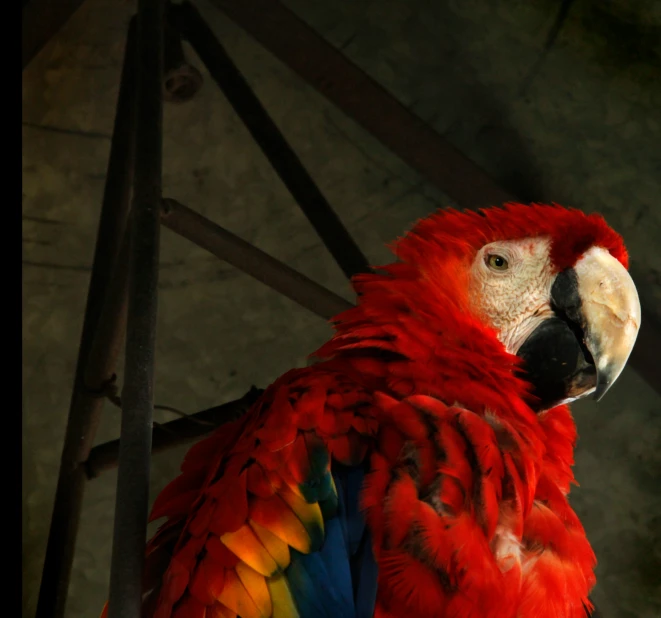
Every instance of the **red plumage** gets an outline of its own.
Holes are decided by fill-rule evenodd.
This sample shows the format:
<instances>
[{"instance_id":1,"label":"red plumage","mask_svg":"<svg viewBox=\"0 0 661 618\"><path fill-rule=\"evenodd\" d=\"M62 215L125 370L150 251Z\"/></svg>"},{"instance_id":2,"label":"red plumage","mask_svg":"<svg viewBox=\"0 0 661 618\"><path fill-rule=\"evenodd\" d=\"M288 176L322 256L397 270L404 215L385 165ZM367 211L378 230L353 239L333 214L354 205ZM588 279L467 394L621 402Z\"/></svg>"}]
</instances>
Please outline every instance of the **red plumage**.
<instances>
[{"instance_id":1,"label":"red plumage","mask_svg":"<svg viewBox=\"0 0 661 618\"><path fill-rule=\"evenodd\" d=\"M173 555L161 580L145 601L159 618L224 618L243 611L245 618L268 611L294 616L280 570L289 564L289 548L312 551L324 527L320 513L330 508L322 496L306 503L306 482L317 492L332 462L370 464L361 499L379 567L378 618L413 616L468 618L581 618L593 580L594 557L579 521L567 503L576 434L572 417L564 405L537 416L528 405L528 385L516 372L519 360L506 352L493 330L472 313L466 274L476 251L487 242L542 236L550 238L552 267L557 271L571 265L592 245L602 246L626 266L627 255L620 237L598 216L554 206L509 204L503 208L474 212L442 211L424 220L393 246L399 262L353 278L360 304L335 318L335 336L317 351L318 364L289 372L276 381L242 419L226 426L191 449L182 467L182 474L165 489L154 505L153 516L170 518L147 548L155 566L159 552ZM240 538L251 539L243 545L233 542ZM273 574L263 574L276 564Z\"/></svg>"}]
</instances>

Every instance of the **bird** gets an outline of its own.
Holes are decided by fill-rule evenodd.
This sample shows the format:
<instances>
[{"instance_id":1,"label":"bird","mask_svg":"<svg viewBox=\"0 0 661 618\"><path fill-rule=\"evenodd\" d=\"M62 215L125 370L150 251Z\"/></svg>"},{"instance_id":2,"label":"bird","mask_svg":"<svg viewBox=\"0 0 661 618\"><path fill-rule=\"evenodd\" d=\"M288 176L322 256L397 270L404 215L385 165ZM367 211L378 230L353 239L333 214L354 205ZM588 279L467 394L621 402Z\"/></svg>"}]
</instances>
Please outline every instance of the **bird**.
<instances>
[{"instance_id":1,"label":"bird","mask_svg":"<svg viewBox=\"0 0 661 618\"><path fill-rule=\"evenodd\" d=\"M586 618L594 609L588 597L595 584L595 555L569 500L577 430L568 404L586 396L601 400L624 369L640 328L641 312L624 242L601 215L553 204L507 204L476 210L438 209L391 245L395 260L351 279L358 303L332 319L333 336L314 353L311 365L292 369L273 382L239 420L223 425L191 448L183 461L180 474L156 498L150 520L165 520L146 548L143 618Z\"/></svg>"}]
</instances>

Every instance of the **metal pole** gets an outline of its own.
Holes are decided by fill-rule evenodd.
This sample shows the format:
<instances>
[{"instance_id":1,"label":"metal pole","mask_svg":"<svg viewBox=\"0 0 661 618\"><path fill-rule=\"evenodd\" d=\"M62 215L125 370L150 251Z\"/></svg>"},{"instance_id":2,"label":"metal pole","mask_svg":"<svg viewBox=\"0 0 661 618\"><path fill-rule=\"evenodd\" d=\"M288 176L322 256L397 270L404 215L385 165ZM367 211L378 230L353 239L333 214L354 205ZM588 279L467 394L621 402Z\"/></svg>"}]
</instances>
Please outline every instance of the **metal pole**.
<instances>
[{"instance_id":1,"label":"metal pole","mask_svg":"<svg viewBox=\"0 0 661 618\"><path fill-rule=\"evenodd\" d=\"M133 63L135 47L135 25L129 27L103 200L97 236L96 246L67 425L39 595L36 618L61 618L64 614L84 491L85 471L82 464L86 461L93 443L104 400L103 387L112 377L124 330L121 312L105 308L110 305L116 307L123 293L120 281L109 290L109 282L113 274L122 237L125 231L130 195L132 163L133 93L134 80Z\"/></svg>"},{"instance_id":2,"label":"metal pole","mask_svg":"<svg viewBox=\"0 0 661 618\"><path fill-rule=\"evenodd\" d=\"M139 0L137 20L137 74L135 169L132 211L130 225L131 250L125 370L126 375L122 398L123 402L116 503L110 582L108 618L141 618L142 582L147 525L153 402L153 370L155 341L162 171L162 107L165 0Z\"/></svg>"},{"instance_id":3,"label":"metal pole","mask_svg":"<svg viewBox=\"0 0 661 618\"><path fill-rule=\"evenodd\" d=\"M173 23L189 41L216 82L308 219L332 255L347 277L370 270L367 259L350 235L303 165L248 84L197 10L188 2L172 7Z\"/></svg>"},{"instance_id":4,"label":"metal pole","mask_svg":"<svg viewBox=\"0 0 661 618\"><path fill-rule=\"evenodd\" d=\"M174 200L166 199L164 203L163 224L170 229L258 280L316 314L324 318L329 319L353 306L350 302L209 220Z\"/></svg>"}]
</instances>

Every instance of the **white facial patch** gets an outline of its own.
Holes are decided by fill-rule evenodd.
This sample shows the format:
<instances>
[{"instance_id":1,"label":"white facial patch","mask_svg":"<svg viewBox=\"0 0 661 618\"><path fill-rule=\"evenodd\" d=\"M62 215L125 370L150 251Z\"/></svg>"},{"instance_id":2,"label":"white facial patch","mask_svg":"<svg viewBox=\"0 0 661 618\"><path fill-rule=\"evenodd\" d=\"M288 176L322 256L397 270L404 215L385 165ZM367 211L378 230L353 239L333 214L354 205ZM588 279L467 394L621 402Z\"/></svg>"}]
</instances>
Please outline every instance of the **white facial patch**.
<instances>
[{"instance_id":1,"label":"white facial patch","mask_svg":"<svg viewBox=\"0 0 661 618\"><path fill-rule=\"evenodd\" d=\"M480 313L499 334L499 338L509 352L515 354L526 339L551 312L549 301L553 277L549 255L550 239L543 237L509 241L498 241L487 245L478 252L471 269L471 289L476 308ZM496 258L505 259L507 266L505 270L496 267L502 265L502 260Z\"/></svg>"}]
</instances>

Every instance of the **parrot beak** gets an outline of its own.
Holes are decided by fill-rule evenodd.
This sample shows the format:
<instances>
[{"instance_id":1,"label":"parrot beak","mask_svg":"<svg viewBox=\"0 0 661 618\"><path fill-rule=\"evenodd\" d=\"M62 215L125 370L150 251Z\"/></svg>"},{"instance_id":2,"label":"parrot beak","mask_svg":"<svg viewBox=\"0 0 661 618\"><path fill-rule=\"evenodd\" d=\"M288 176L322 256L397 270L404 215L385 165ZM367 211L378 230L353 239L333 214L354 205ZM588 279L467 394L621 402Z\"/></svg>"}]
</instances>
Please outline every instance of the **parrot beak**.
<instances>
[{"instance_id":1,"label":"parrot beak","mask_svg":"<svg viewBox=\"0 0 661 618\"><path fill-rule=\"evenodd\" d=\"M582 325L585 344L595 362L597 374L597 381L594 397L597 401L601 400L623 370L635 343L641 322L641 308L635 284L624 266L604 249L595 246L584 254L574 267L578 285L578 295L581 300Z\"/></svg>"},{"instance_id":2,"label":"parrot beak","mask_svg":"<svg viewBox=\"0 0 661 618\"><path fill-rule=\"evenodd\" d=\"M551 302L552 316L542 321L521 346L517 354L524 360L525 378L532 384L535 401L532 407L541 411L594 393L595 399L600 400L619 376L625 365L633 348L641 322L641 311L638 295L633 281L624 266L605 249L594 247L581 256L575 266L558 274L551 288Z\"/></svg>"}]
</instances>

